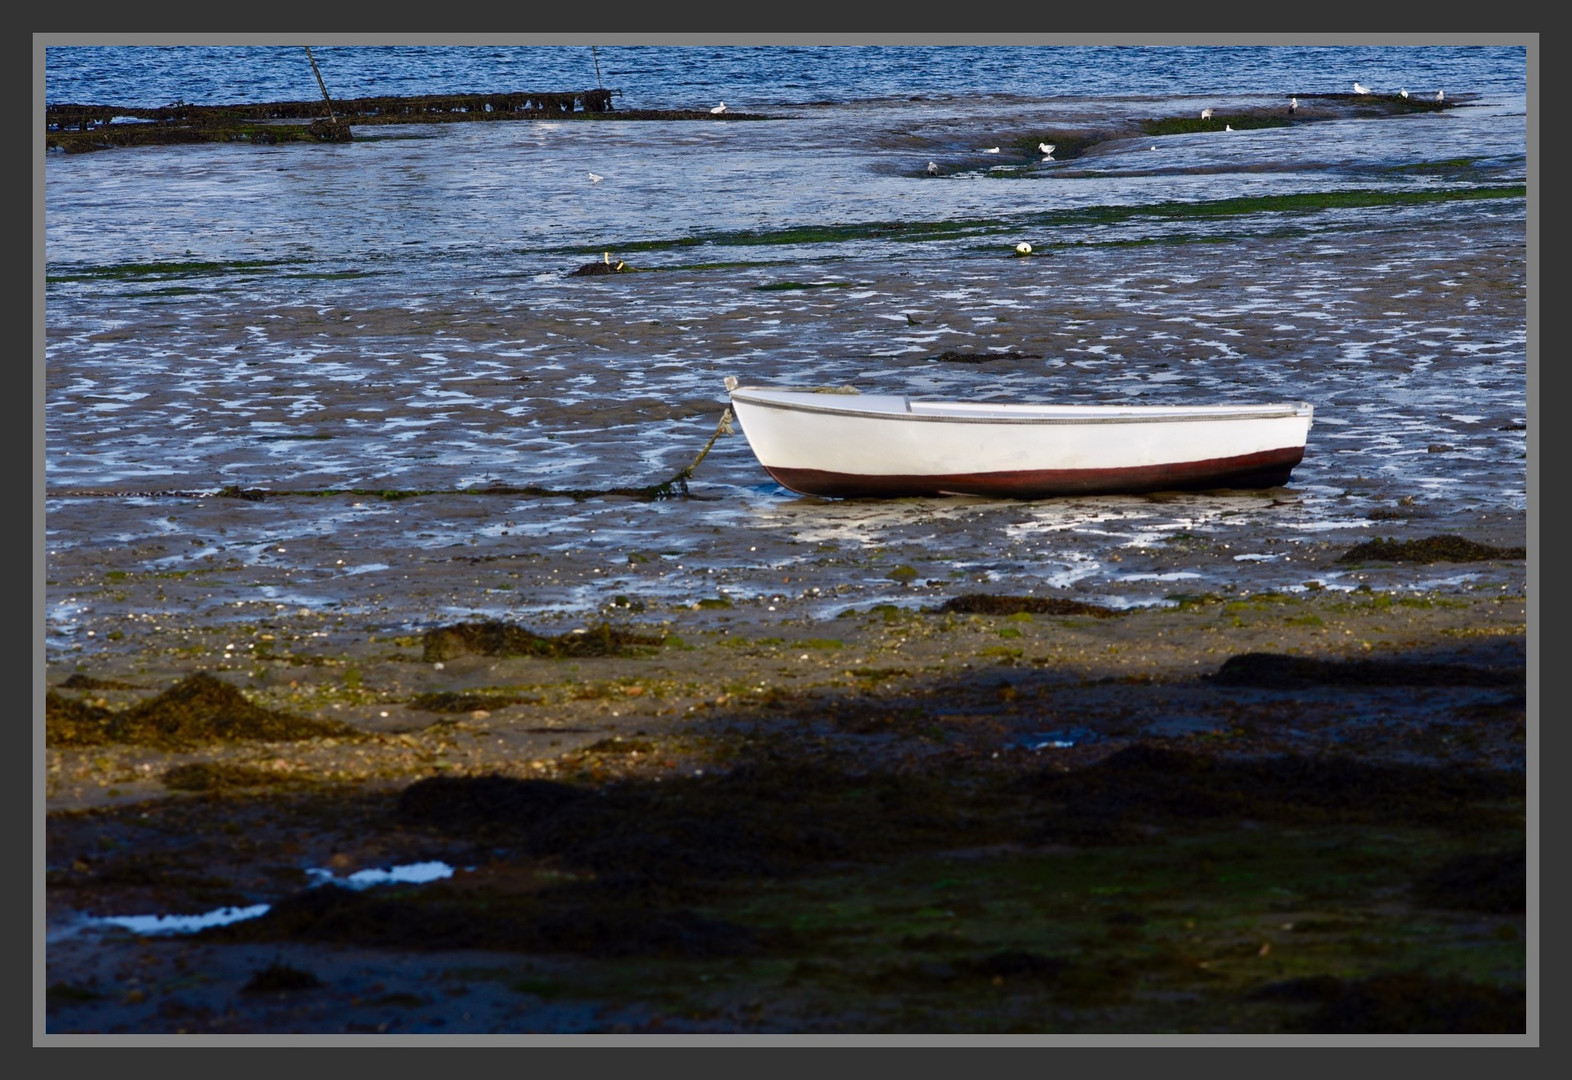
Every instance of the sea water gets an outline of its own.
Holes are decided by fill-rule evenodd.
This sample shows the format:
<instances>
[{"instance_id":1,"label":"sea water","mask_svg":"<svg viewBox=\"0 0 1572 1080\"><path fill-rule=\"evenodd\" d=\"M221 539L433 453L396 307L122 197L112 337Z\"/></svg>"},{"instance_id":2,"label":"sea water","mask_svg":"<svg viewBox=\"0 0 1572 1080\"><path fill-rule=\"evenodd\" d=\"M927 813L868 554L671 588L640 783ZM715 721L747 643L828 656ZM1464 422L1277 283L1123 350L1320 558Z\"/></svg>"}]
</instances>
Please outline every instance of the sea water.
<instances>
[{"instance_id":1,"label":"sea water","mask_svg":"<svg viewBox=\"0 0 1572 1080\"><path fill-rule=\"evenodd\" d=\"M1527 51L1521 46L607 46L478 45L312 48L333 97L614 88L613 109L707 109L723 100L734 120L553 120L357 126L348 144L143 146L45 157L45 485L51 646L78 647L96 618L147 616L84 597L81 585L111 552L133 572L209 575L185 601L216 618L323 606L414 626L464 613L523 619L647 609L717 594L772 610L827 616L856 605L925 603L959 591L1037 592L1130 607L1203 592L1359 587L1523 589L1522 565L1345 568L1335 556L1361 540L1449 534L1519 546L1527 534L1530 429L1529 220L1530 126ZM1008 502L962 499L832 501L797 496L770 481L738 432L720 435L675 499L589 494L659 484L689 466L723 422L724 380L991 400L1190 402L1310 401L1317 409L1304 460L1281 490ZM45 100L136 107L321 98L304 49L290 46L48 47ZM1443 113L1308 120L1319 94L1345 94L1353 82L1456 102ZM1293 126L1155 136L1138 134L1147 120L1282 109L1302 96ZM1052 161L1016 149L1052 132L1098 140L1084 156ZM215 497L223 489L374 493L245 501ZM476 571L425 596L422 567ZM1332 193L1373 196L1312 210L1284 198ZM443 495L500 484L576 495ZM608 258L640 272L587 278L571 271ZM1429 194L1491 196L1406 202L1388 196ZM438 493L389 501L381 491Z\"/></svg>"}]
</instances>

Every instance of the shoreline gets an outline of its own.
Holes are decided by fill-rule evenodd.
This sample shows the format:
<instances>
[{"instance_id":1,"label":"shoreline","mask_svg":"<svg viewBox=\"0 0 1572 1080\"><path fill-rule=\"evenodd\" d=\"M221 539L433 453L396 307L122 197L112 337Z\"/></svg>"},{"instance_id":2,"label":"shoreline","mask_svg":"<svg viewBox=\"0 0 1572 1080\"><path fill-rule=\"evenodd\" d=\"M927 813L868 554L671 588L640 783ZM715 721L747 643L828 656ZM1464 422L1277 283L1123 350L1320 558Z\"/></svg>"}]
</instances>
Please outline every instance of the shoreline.
<instances>
[{"instance_id":1,"label":"shoreline","mask_svg":"<svg viewBox=\"0 0 1572 1080\"><path fill-rule=\"evenodd\" d=\"M834 620L764 618L757 612L700 608L665 625L665 644L600 658L485 655L404 635L333 640L306 625L274 627L274 655L235 664L232 630L171 626L183 647L77 659L74 697L121 711L205 670L263 708L353 726L362 736L183 747L101 745L48 749L47 987L50 1033L628 1034L961 1031L1303 1031L1313 999L1243 1006L1295 971L1338 970L1337 993L1365 994L1424 955L1449 972L1485 933L1498 969L1416 991L1442 1004L1459 994L1490 996L1489 1024L1512 1023L1527 928L1524 911L1391 914L1390 884L1332 903L1336 916L1270 915L1333 927L1339 957L1426 924L1425 942L1325 970L1311 952L1285 969L1214 951L1161 977L1212 989L1162 1003L1123 983L1094 992L1006 973L1003 943L1027 935L1023 963L1048 963L1044 933L1084 935L1055 961L1118 971L1149 951L1150 930L1098 939L1084 919L1199 923L1210 939L1267 899L1161 885L1169 855L1201 842L1241 869L1273 852L1304 860L1401 838L1414 869L1512 851L1520 813L1498 795L1423 794L1431 776L1522 778L1537 700L1526 686L1527 597L1457 592L1414 595L1369 594L1217 598L1121 613L975 615L878 607ZM1046 835L973 810L1059 776L1095 783L1102 771L1155 754L1185 771L1303 760L1329 770L1373 770L1421 793L1409 812L1395 787L1348 818L1322 811L1286 828L1235 811L1191 822L1183 801L1140 812L1135 833L1102 834L1124 811ZM482 780L602 793L606 826L576 812L555 828L592 829L556 854L507 837L508 810L486 807ZM435 859L457 868L451 883L369 891L352 903L375 905L336 931L295 910L312 867L343 875ZM1005 896L1033 897L1027 874L1086 862L1130 883L1101 902L1041 924L1008 917ZM960 938L888 935L927 909L884 883L936 860L970 893ZM176 938L81 928L80 915L195 913L256 902L275 906L275 918ZM832 887L913 914L859 922L853 952L767 928L808 915ZM765 823L849 806L818 823L851 858L774 865L805 835ZM409 818L411 792L436 782L459 785L432 806L478 810L479 820ZM464 914L458 949L442 948L444 910L527 906L495 927ZM737 843L760 844L757 871L705 868ZM688 833L753 819L764 832L706 841ZM410 904L410 937L365 935ZM915 819L886 801L910 787L931 810ZM986 999L951 998L946 988L973 970ZM1480 797L1479 825L1443 824ZM850 855L891 827L897 846ZM935 974L894 978L907 957ZM1277 667L1240 665L1243 655L1278 657ZM1363 814L1399 815L1373 831ZM1280 957L1298 940L1274 930ZM1425 798L1453 807L1437 819Z\"/></svg>"},{"instance_id":2,"label":"shoreline","mask_svg":"<svg viewBox=\"0 0 1572 1080\"><path fill-rule=\"evenodd\" d=\"M383 780L411 779L438 767L466 773L490 769L560 772L550 761L609 737L672 731L729 709L789 711L822 707L831 700L939 702L995 694L994 683L1038 687L1059 694L1114 683L1149 693L1152 686L1200 687L1233 655L1268 653L1350 662L1382 658L1417 664L1471 663L1521 669L1527 650L1526 597L1500 591L1412 594L1369 592L1198 598L1172 606L1107 611L1109 615L956 614L879 604L832 619L777 617L755 607L703 606L654 622L593 622L665 641L625 656L547 657L488 655L466 650L429 662L421 634L373 632L327 616L279 616L251 630L164 615L156 646L76 655L49 664L47 688L65 698L112 711L150 700L193 673L206 671L263 708L312 720L344 723L389 746ZM162 761L296 759L284 772L306 780L319 768L340 779L370 779L376 768L348 775L331 762L354 743L320 739L282 745L246 742L176 751L110 744L49 749L49 812L116 804L159 795ZM1035 722L1009 699L1005 710L1020 727ZM481 748L481 735L495 734L503 750ZM422 753L408 753L410 741L431 743ZM90 688L74 691L66 683L74 677ZM1311 740L1303 749L1332 750Z\"/></svg>"}]
</instances>

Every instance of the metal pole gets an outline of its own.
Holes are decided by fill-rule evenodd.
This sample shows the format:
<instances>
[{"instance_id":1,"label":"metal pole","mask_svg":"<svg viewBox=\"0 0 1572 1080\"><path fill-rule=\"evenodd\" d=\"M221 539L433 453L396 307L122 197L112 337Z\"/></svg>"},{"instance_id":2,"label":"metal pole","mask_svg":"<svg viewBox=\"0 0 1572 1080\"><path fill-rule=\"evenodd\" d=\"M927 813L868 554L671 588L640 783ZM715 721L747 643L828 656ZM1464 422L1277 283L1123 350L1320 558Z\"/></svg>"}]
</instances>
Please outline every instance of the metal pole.
<instances>
[{"instance_id":1,"label":"metal pole","mask_svg":"<svg viewBox=\"0 0 1572 1080\"><path fill-rule=\"evenodd\" d=\"M597 78L597 88L603 88L601 80L601 76L598 64L598 57L596 53L596 47L592 45L592 58L594 61Z\"/></svg>"},{"instance_id":2,"label":"metal pole","mask_svg":"<svg viewBox=\"0 0 1572 1080\"><path fill-rule=\"evenodd\" d=\"M311 50L306 45L305 50L328 108L330 122L337 124L333 110L331 100Z\"/></svg>"}]
</instances>

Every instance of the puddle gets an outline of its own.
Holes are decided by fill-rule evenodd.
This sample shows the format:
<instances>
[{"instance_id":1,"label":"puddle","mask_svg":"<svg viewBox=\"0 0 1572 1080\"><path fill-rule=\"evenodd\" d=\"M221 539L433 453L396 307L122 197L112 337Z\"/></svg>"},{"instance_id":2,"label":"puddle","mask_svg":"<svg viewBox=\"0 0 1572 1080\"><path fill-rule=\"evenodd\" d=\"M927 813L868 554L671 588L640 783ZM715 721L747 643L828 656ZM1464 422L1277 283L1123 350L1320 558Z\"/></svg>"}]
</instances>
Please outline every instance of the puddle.
<instances>
[{"instance_id":1,"label":"puddle","mask_svg":"<svg viewBox=\"0 0 1572 1080\"><path fill-rule=\"evenodd\" d=\"M384 869L368 869L359 871L342 878L335 876L331 870L316 868L306 871L318 884L330 883L349 888L360 889L385 884L420 884L451 877L454 871L452 866L438 861L432 861Z\"/></svg>"},{"instance_id":2,"label":"puddle","mask_svg":"<svg viewBox=\"0 0 1572 1080\"><path fill-rule=\"evenodd\" d=\"M271 905L263 903L242 907L229 906L194 915L156 915L78 916L67 922L50 927L46 935L46 943L64 940L85 930L116 927L141 936L162 936L193 933L260 917L270 911ZM454 867L439 860L385 868L365 869L340 878L325 868L309 868L306 873L314 879L313 885L331 884L358 890L386 884L422 884L451 877Z\"/></svg>"},{"instance_id":3,"label":"puddle","mask_svg":"<svg viewBox=\"0 0 1572 1080\"><path fill-rule=\"evenodd\" d=\"M1103 736L1097 732L1084 727L1074 726L1046 732L1030 733L1011 745L1010 748L1037 751L1048 749L1066 749L1099 741Z\"/></svg>"}]
</instances>

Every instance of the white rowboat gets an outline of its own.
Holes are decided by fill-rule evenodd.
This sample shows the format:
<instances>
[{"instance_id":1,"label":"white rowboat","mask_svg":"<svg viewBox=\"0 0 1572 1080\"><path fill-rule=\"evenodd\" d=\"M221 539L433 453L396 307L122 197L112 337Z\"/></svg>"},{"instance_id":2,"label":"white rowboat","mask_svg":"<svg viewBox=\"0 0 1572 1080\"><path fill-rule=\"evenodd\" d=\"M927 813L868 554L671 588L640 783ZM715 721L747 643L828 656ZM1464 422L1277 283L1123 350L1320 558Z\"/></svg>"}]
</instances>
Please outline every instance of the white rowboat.
<instances>
[{"instance_id":1,"label":"white rowboat","mask_svg":"<svg viewBox=\"0 0 1572 1080\"><path fill-rule=\"evenodd\" d=\"M878 497L960 495L1031 499L1065 495L1235 488L1263 488L1284 485L1303 456L1314 408L1308 403L1185 405L1070 405L922 400L896 394L870 394L739 386L728 378L731 407L755 455L772 478L795 493L837 497Z\"/></svg>"}]
</instances>

